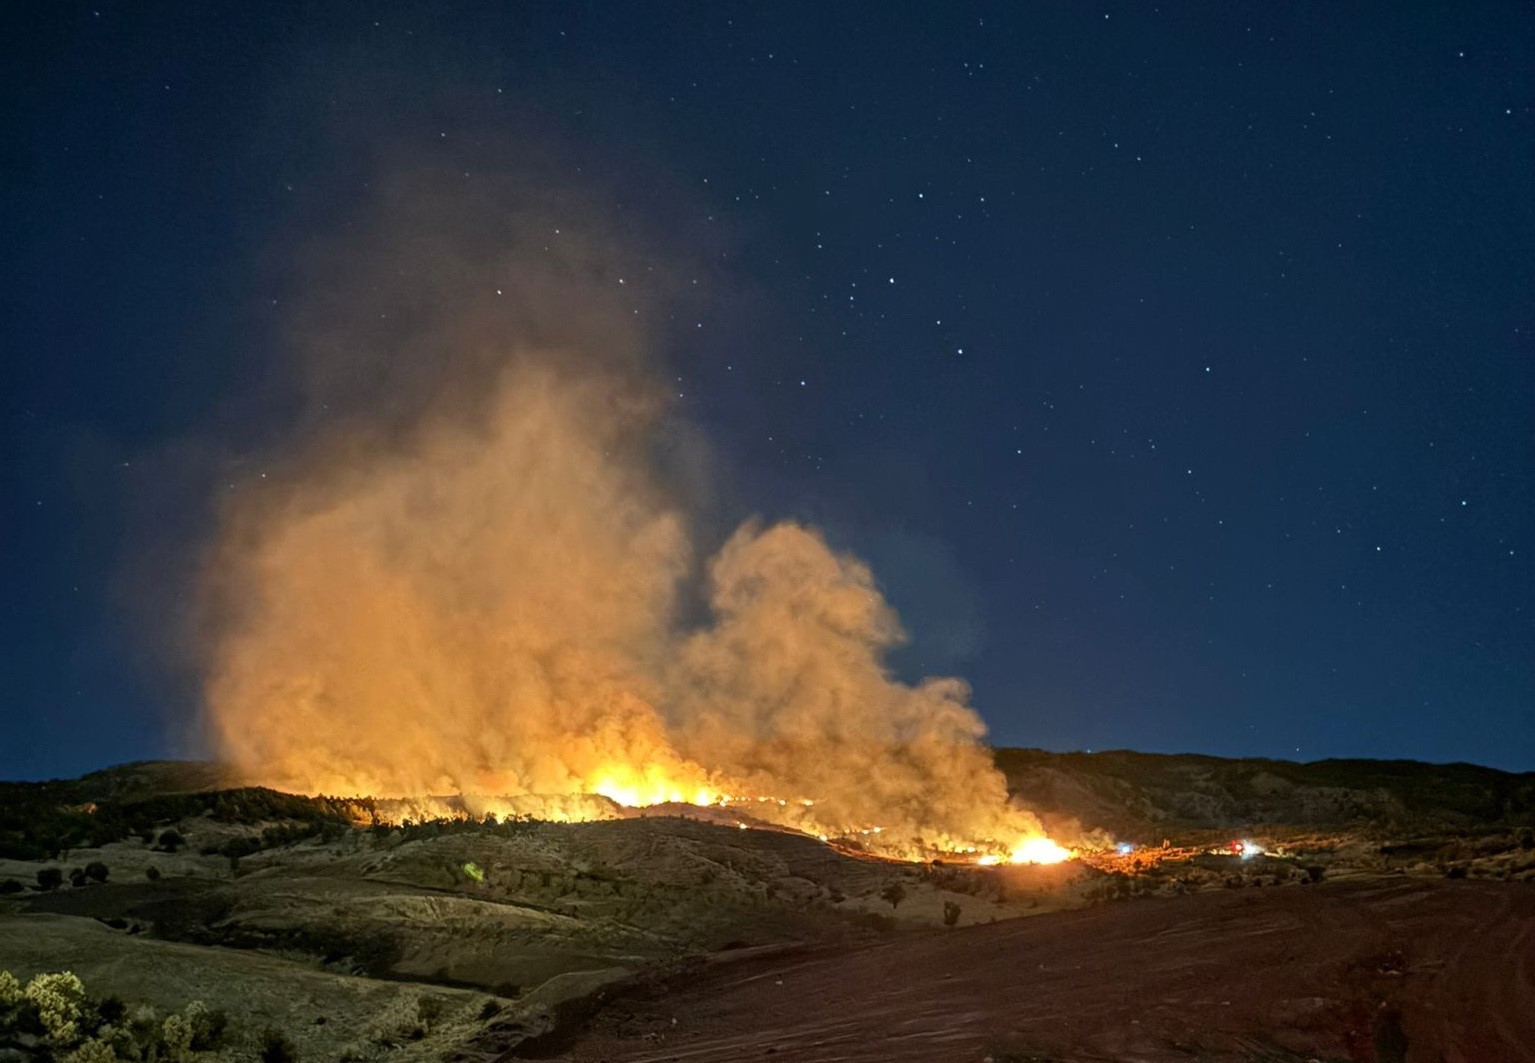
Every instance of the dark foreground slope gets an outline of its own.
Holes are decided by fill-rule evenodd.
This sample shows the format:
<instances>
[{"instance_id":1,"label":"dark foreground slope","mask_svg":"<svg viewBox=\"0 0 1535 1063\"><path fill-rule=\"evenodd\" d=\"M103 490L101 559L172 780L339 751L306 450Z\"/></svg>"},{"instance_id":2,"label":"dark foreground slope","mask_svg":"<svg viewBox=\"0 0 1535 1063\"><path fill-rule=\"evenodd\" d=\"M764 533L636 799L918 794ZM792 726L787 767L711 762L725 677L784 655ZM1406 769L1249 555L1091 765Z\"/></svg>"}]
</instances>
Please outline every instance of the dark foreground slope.
<instances>
[{"instance_id":1,"label":"dark foreground slope","mask_svg":"<svg viewBox=\"0 0 1535 1063\"><path fill-rule=\"evenodd\" d=\"M577 1063L727 1063L763 1057L813 1063L1141 1061L1187 1061L1428 1060L1450 1063L1516 1063L1535 1053L1535 887L1396 879L1208 894L1161 901L1137 901L953 931L913 934L866 947L729 965L650 985L613 1004L562 1057Z\"/></svg>"}]
</instances>

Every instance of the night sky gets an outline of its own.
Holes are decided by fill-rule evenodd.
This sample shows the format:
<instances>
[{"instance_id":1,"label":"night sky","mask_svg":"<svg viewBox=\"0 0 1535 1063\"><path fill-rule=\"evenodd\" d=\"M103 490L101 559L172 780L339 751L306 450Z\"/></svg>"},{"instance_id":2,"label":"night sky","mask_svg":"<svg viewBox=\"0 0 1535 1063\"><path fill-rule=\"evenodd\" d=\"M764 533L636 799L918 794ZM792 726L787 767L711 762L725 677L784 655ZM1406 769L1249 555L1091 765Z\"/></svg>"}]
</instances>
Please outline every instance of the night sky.
<instances>
[{"instance_id":1,"label":"night sky","mask_svg":"<svg viewBox=\"0 0 1535 1063\"><path fill-rule=\"evenodd\" d=\"M231 453L283 429L281 404L262 402L289 252L366 197L377 146L424 165L514 165L532 127L573 183L600 176L616 212L665 226L702 261L695 288L656 337L679 406L717 453L720 519L800 517L870 563L913 638L892 662L902 675L963 674L998 744L1288 757L1380 756L1535 769L1535 343L1535 14L1524 4L1229 5L901 4L31 4L0 14L0 152L4 461L0 476L3 594L0 777L46 777L138 758L186 753L197 683L165 645L198 555Z\"/></svg>"}]
</instances>

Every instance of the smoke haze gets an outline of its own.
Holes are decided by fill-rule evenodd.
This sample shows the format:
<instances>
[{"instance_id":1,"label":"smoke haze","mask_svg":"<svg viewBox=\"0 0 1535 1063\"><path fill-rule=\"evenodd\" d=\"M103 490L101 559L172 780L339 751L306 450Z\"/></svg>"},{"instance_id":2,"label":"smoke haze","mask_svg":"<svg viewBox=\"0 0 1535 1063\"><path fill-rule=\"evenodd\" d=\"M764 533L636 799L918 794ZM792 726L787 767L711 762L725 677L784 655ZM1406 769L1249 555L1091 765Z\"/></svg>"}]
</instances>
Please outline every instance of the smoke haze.
<instances>
[{"instance_id":1,"label":"smoke haze","mask_svg":"<svg viewBox=\"0 0 1535 1063\"><path fill-rule=\"evenodd\" d=\"M592 201L520 180L429 172L394 179L350 232L301 256L304 296L290 313L283 369L294 409L285 437L243 463L242 489L228 493L202 578L205 727L218 752L251 780L294 791L387 796L603 793L626 803L766 796L785 800L769 817L825 835L879 828L895 849L1011 845L1040 829L1030 814L1010 808L963 681L931 678L914 687L893 679L883 658L904 636L867 567L801 524L747 522L712 552L694 525L707 457L671 406L651 351L683 273L624 217L610 217Z\"/></svg>"}]
</instances>

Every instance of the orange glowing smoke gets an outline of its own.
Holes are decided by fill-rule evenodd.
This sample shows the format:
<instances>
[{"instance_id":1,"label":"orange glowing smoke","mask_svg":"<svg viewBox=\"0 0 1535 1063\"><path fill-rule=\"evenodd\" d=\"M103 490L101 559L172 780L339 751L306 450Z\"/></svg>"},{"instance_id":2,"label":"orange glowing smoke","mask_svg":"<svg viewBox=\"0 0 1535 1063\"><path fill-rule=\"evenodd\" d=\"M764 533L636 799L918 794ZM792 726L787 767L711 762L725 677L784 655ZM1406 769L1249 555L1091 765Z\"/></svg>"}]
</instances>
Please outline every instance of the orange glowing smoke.
<instances>
[{"instance_id":1,"label":"orange glowing smoke","mask_svg":"<svg viewBox=\"0 0 1535 1063\"><path fill-rule=\"evenodd\" d=\"M694 431L674 414L637 323L665 307L667 283L652 254L632 259L589 206L516 182L455 174L386 182L375 214L319 259L288 338L300 415L283 445L247 460L263 474L224 496L204 580L206 730L219 753L254 781L283 789L426 802L431 795L461 795L467 808L519 802L571 819L602 813L561 795L600 795L623 805L747 803L755 817L895 855L967 853L1043 862L1059 858L1032 814L1010 805L962 680L931 677L911 686L891 676L884 655L905 636L867 566L802 525L746 523L713 550L693 531L708 458Z\"/></svg>"}]
</instances>

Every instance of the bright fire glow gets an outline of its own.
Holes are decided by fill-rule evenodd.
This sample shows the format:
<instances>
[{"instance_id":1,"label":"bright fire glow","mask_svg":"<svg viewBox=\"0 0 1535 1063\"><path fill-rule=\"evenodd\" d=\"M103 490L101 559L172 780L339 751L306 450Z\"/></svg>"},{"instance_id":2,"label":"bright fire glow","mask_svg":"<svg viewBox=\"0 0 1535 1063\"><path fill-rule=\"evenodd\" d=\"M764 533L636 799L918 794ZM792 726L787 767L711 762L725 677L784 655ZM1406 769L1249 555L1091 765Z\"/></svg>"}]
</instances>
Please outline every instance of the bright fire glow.
<instances>
[{"instance_id":1,"label":"bright fire glow","mask_svg":"<svg viewBox=\"0 0 1535 1063\"><path fill-rule=\"evenodd\" d=\"M637 808L667 803L709 806L722 802L722 796L703 786L685 787L649 771L642 776L629 772L620 778L618 773L604 775L592 787L592 792L610 799L620 805Z\"/></svg>"},{"instance_id":2,"label":"bright fire glow","mask_svg":"<svg viewBox=\"0 0 1535 1063\"><path fill-rule=\"evenodd\" d=\"M1055 864L1071 859L1074 855L1073 851L1061 846L1047 837L1039 836L1022 840L1006 857L996 854L986 854L977 858L976 863L980 866L995 866L1003 863L1020 864Z\"/></svg>"},{"instance_id":3,"label":"bright fire glow","mask_svg":"<svg viewBox=\"0 0 1535 1063\"><path fill-rule=\"evenodd\" d=\"M717 809L737 809L767 823L802 831L825 842L841 842L888 859L923 861L940 857L972 858L979 867L1009 864L1054 864L1075 858L1076 853L1041 835L1022 838L1009 852L999 852L996 843L947 836L920 842L892 836L885 825L832 824L818 818L819 802L801 797L749 796L730 792L742 788L688 765L675 772L660 764L630 767L609 762L585 781L580 792L500 797L486 795L453 797L377 798L371 812L377 821L395 824L445 818L533 819L554 822L578 822L627 817L623 809L641 809L667 804ZM742 820L728 820L743 831L753 826Z\"/></svg>"},{"instance_id":4,"label":"bright fire glow","mask_svg":"<svg viewBox=\"0 0 1535 1063\"><path fill-rule=\"evenodd\" d=\"M1071 858L1072 852L1046 837L1036 837L1027 839L1019 844L1012 852L1009 858L1010 863L1053 864L1065 861Z\"/></svg>"}]
</instances>

